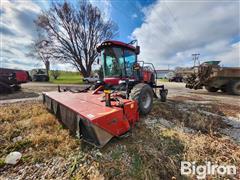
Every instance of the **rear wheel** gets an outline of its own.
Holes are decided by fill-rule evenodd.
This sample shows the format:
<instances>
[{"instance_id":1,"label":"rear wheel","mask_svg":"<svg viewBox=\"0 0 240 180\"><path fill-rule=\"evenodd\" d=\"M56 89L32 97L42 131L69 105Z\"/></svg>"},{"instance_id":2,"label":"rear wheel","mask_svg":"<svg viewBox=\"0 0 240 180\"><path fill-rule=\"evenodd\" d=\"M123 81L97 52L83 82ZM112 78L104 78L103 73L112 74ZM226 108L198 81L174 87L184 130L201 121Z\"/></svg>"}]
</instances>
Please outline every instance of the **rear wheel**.
<instances>
[{"instance_id":1,"label":"rear wheel","mask_svg":"<svg viewBox=\"0 0 240 180\"><path fill-rule=\"evenodd\" d=\"M19 91L21 88L21 86L20 85L17 85L13 86L13 87L15 91Z\"/></svg>"},{"instance_id":2,"label":"rear wheel","mask_svg":"<svg viewBox=\"0 0 240 180\"><path fill-rule=\"evenodd\" d=\"M216 92L220 89L213 87L209 86L205 86L205 89L210 92Z\"/></svg>"},{"instance_id":3,"label":"rear wheel","mask_svg":"<svg viewBox=\"0 0 240 180\"><path fill-rule=\"evenodd\" d=\"M231 81L228 86L227 91L228 89L228 93L236 95L240 95L240 81Z\"/></svg>"},{"instance_id":4,"label":"rear wheel","mask_svg":"<svg viewBox=\"0 0 240 180\"><path fill-rule=\"evenodd\" d=\"M224 93L228 92L227 91L227 87L225 86L223 86L219 89Z\"/></svg>"},{"instance_id":5,"label":"rear wheel","mask_svg":"<svg viewBox=\"0 0 240 180\"><path fill-rule=\"evenodd\" d=\"M12 93L13 91L13 90L10 85L6 84L7 83L0 82L0 93Z\"/></svg>"},{"instance_id":6,"label":"rear wheel","mask_svg":"<svg viewBox=\"0 0 240 180\"><path fill-rule=\"evenodd\" d=\"M151 111L153 103L153 91L151 87L148 84L140 83L136 85L135 85L131 91L130 95L130 99L135 100L137 101L140 114L145 115L149 113Z\"/></svg>"}]
</instances>

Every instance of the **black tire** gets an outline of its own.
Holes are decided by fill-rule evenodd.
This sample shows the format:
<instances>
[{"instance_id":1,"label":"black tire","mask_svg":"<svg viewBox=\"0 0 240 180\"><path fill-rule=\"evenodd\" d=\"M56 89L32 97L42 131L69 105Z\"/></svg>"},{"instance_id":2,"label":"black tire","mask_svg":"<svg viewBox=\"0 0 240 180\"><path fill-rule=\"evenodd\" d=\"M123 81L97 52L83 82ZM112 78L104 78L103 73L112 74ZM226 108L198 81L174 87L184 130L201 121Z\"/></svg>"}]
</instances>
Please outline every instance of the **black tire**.
<instances>
[{"instance_id":1,"label":"black tire","mask_svg":"<svg viewBox=\"0 0 240 180\"><path fill-rule=\"evenodd\" d=\"M160 98L161 102L166 102L167 98L168 90L160 90Z\"/></svg>"},{"instance_id":2,"label":"black tire","mask_svg":"<svg viewBox=\"0 0 240 180\"><path fill-rule=\"evenodd\" d=\"M48 82L49 81L49 77L47 75L45 81Z\"/></svg>"},{"instance_id":3,"label":"black tire","mask_svg":"<svg viewBox=\"0 0 240 180\"><path fill-rule=\"evenodd\" d=\"M240 81L231 81L228 86L227 90L229 94L238 95L240 95Z\"/></svg>"},{"instance_id":4,"label":"black tire","mask_svg":"<svg viewBox=\"0 0 240 180\"><path fill-rule=\"evenodd\" d=\"M42 76L41 78L41 82L46 82L46 76Z\"/></svg>"},{"instance_id":5,"label":"black tire","mask_svg":"<svg viewBox=\"0 0 240 180\"><path fill-rule=\"evenodd\" d=\"M153 91L151 87L148 84L140 83L136 85L135 85L131 91L130 95L130 99L137 101L139 110L139 113L142 115L146 115L151 111L153 104Z\"/></svg>"},{"instance_id":6,"label":"black tire","mask_svg":"<svg viewBox=\"0 0 240 180\"><path fill-rule=\"evenodd\" d=\"M225 86L223 86L219 89L224 93L228 92L227 91L227 87Z\"/></svg>"},{"instance_id":7,"label":"black tire","mask_svg":"<svg viewBox=\"0 0 240 180\"><path fill-rule=\"evenodd\" d=\"M5 91L4 85L0 82L0 94L3 94Z\"/></svg>"},{"instance_id":8,"label":"black tire","mask_svg":"<svg viewBox=\"0 0 240 180\"><path fill-rule=\"evenodd\" d=\"M0 82L0 90L1 92L0 93L12 93L13 91L13 90L10 85L6 84L7 83Z\"/></svg>"},{"instance_id":9,"label":"black tire","mask_svg":"<svg viewBox=\"0 0 240 180\"><path fill-rule=\"evenodd\" d=\"M19 91L21 88L21 86L20 85L16 85L13 87L15 91Z\"/></svg>"},{"instance_id":10,"label":"black tire","mask_svg":"<svg viewBox=\"0 0 240 180\"><path fill-rule=\"evenodd\" d=\"M213 87L209 86L205 86L205 89L209 92L216 92L220 89Z\"/></svg>"},{"instance_id":11,"label":"black tire","mask_svg":"<svg viewBox=\"0 0 240 180\"><path fill-rule=\"evenodd\" d=\"M37 80L36 77L33 77L32 80L34 82L38 81Z\"/></svg>"}]
</instances>

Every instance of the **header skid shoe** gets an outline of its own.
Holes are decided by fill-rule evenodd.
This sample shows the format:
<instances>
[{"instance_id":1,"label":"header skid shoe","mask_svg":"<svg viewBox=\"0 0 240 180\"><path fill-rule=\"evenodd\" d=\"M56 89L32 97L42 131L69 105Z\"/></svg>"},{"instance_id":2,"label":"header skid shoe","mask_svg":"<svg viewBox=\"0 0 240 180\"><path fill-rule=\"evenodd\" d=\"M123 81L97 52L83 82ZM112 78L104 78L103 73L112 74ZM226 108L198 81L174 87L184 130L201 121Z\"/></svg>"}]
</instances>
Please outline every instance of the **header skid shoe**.
<instances>
[{"instance_id":1,"label":"header skid shoe","mask_svg":"<svg viewBox=\"0 0 240 180\"><path fill-rule=\"evenodd\" d=\"M123 105L120 108L115 101L110 103L112 103L111 107L107 107L104 98L104 94L93 94L89 91L84 93L60 92L49 92L43 93L43 101L46 106L51 112L55 114L61 124L69 129L71 133L79 138L83 138L85 141L98 147L102 147L113 137L117 137L122 135L131 129L130 128L139 118L137 103L134 101L126 99L121 99Z\"/></svg>"}]
</instances>

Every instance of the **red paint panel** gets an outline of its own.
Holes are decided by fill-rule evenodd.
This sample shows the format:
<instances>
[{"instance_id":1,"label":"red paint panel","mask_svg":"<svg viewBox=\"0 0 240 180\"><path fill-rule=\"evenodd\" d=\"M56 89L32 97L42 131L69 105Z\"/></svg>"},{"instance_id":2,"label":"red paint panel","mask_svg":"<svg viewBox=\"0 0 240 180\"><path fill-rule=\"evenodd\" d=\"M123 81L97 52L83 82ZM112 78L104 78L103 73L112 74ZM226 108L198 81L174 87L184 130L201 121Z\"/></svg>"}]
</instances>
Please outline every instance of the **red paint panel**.
<instances>
[{"instance_id":1,"label":"red paint panel","mask_svg":"<svg viewBox=\"0 0 240 180\"><path fill-rule=\"evenodd\" d=\"M45 95L61 104L75 112L90 121L94 124L100 127L115 136L119 136L129 130L130 126L130 123L133 123L138 120L137 103L134 101L123 99L122 100L126 109L126 116L123 115L123 109L119 107L116 107L114 101L112 107L106 107L104 102L102 101L104 94L92 94L92 92L82 93L60 92L46 92Z\"/></svg>"},{"instance_id":2,"label":"red paint panel","mask_svg":"<svg viewBox=\"0 0 240 180\"><path fill-rule=\"evenodd\" d=\"M18 71L14 72L16 73L16 78L18 83L26 83L28 80L28 74L24 71Z\"/></svg>"},{"instance_id":3,"label":"red paint panel","mask_svg":"<svg viewBox=\"0 0 240 180\"><path fill-rule=\"evenodd\" d=\"M131 49L129 50L135 51L136 48L133 46L129 44L124 43L119 41L109 40L110 41L105 41L100 45L97 47L97 49L99 52L102 48L107 47L116 46Z\"/></svg>"},{"instance_id":4,"label":"red paint panel","mask_svg":"<svg viewBox=\"0 0 240 180\"><path fill-rule=\"evenodd\" d=\"M116 41L112 40L110 41L106 41L104 42L109 42L113 44L113 45L117 45L127 47L133 50L135 50L135 47L131 45L124 43L120 41Z\"/></svg>"},{"instance_id":5,"label":"red paint panel","mask_svg":"<svg viewBox=\"0 0 240 180\"><path fill-rule=\"evenodd\" d=\"M113 85L114 86L115 85L119 85L119 82L120 78L104 78L104 82L109 85Z\"/></svg>"},{"instance_id":6,"label":"red paint panel","mask_svg":"<svg viewBox=\"0 0 240 180\"><path fill-rule=\"evenodd\" d=\"M151 78L152 72L148 71L143 71L143 81L146 82L150 82Z\"/></svg>"}]
</instances>

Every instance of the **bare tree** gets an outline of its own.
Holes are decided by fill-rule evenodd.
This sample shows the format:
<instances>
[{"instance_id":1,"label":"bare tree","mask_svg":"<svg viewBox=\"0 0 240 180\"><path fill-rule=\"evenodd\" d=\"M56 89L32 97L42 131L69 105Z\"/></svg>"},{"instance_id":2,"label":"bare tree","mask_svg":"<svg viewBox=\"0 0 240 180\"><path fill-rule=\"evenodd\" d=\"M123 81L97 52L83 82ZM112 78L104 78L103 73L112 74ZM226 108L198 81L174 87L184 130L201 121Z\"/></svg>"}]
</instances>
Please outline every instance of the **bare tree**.
<instances>
[{"instance_id":1,"label":"bare tree","mask_svg":"<svg viewBox=\"0 0 240 180\"><path fill-rule=\"evenodd\" d=\"M51 72L51 76L56 80L60 75L60 71L58 70L52 70Z\"/></svg>"},{"instance_id":2,"label":"bare tree","mask_svg":"<svg viewBox=\"0 0 240 180\"><path fill-rule=\"evenodd\" d=\"M47 71L47 72L49 76L50 64L50 57L51 59L50 53L49 44L47 40L42 40L36 39L34 43L29 46L29 51L30 52L26 53L26 56L38 59L44 63L46 71Z\"/></svg>"},{"instance_id":3,"label":"bare tree","mask_svg":"<svg viewBox=\"0 0 240 180\"><path fill-rule=\"evenodd\" d=\"M56 61L63 63L68 63L72 65L78 69L82 74L85 77L90 75L92 68L92 63L96 60L97 56L96 48L99 43L107 39L111 39L117 35L118 27L113 21L109 20L105 21L101 12L98 8L93 6L90 2L84 1L79 2L78 6L73 7L69 2L65 1L64 3L53 3L49 11L43 12L38 18L36 22L38 28L43 29L47 35L45 38L47 41L48 51L42 51L48 56Z\"/></svg>"},{"instance_id":4,"label":"bare tree","mask_svg":"<svg viewBox=\"0 0 240 180\"><path fill-rule=\"evenodd\" d=\"M51 57L49 51L50 51L49 48L49 42L45 40L41 40L41 41L36 43L34 47L36 52L37 52L38 56L40 57L44 64L47 72L49 76L50 64L50 59Z\"/></svg>"}]
</instances>

